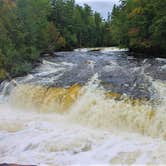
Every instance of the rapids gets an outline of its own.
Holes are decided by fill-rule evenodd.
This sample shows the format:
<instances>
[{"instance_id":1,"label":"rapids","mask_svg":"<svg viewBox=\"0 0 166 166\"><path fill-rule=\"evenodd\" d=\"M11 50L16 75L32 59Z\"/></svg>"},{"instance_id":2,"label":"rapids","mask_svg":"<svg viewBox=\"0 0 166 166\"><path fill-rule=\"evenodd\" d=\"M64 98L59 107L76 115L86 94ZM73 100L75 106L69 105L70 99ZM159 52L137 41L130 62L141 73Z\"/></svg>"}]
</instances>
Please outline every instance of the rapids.
<instances>
[{"instance_id":1,"label":"rapids","mask_svg":"<svg viewBox=\"0 0 166 166\"><path fill-rule=\"evenodd\" d=\"M112 49L114 50L104 48L103 50L90 52L83 50L77 50L74 52L59 52L55 53L55 57L46 57L42 60L42 64L34 69L27 76L16 78L12 81L5 81L0 84L0 163L36 164L37 165L111 165L116 164L125 165L156 165L166 164L166 95L166 60L161 58L153 59L137 59L131 56L124 50Z\"/></svg>"}]
</instances>

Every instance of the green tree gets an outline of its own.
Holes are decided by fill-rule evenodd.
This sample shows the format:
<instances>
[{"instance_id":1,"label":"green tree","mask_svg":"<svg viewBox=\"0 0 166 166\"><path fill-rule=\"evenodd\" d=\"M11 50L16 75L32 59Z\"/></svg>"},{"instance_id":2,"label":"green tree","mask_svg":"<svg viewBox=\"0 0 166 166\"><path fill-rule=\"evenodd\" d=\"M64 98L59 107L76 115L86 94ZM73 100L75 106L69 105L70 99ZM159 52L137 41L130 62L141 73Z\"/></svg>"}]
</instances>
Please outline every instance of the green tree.
<instances>
[{"instance_id":1,"label":"green tree","mask_svg":"<svg viewBox=\"0 0 166 166\"><path fill-rule=\"evenodd\" d=\"M28 72L32 68L33 64L39 57L40 53L44 50L53 50L58 48L64 47L65 42L59 33L56 28L52 23L48 21L48 17L51 12L51 6L49 0L18 0L14 1L10 0L5 0L0 2L0 40L1 56L3 60L3 67L6 71L12 75L17 75Z\"/></svg>"},{"instance_id":2,"label":"green tree","mask_svg":"<svg viewBox=\"0 0 166 166\"><path fill-rule=\"evenodd\" d=\"M164 7L166 5L166 1L160 0L121 0L121 4L119 6L115 6L112 13L111 28L111 35L113 39L114 43L128 47L134 50L134 51L143 52L149 52L153 53L162 52L166 52L166 32L165 28L166 24L166 11Z\"/></svg>"}]
</instances>

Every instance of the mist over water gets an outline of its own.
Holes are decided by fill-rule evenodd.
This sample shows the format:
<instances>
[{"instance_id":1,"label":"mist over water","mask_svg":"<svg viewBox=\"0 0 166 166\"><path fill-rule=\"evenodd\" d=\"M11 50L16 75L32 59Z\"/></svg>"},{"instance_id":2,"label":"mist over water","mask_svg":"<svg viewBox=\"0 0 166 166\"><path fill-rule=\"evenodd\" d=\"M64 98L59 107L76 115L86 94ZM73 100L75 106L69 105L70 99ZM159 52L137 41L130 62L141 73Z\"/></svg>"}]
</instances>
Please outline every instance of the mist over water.
<instances>
[{"instance_id":1,"label":"mist over water","mask_svg":"<svg viewBox=\"0 0 166 166\"><path fill-rule=\"evenodd\" d=\"M10 163L46 165L84 165L137 164L166 164L166 113L166 100L165 96L166 90L165 73L166 75L165 67L166 63L165 59L136 59L130 56L124 51L116 49L105 49L101 51L91 52L79 50L76 52L65 52L55 53L56 57L48 57L43 59L43 63L26 76L15 79L17 86L12 82L6 82L1 83L0 90L1 101L0 108L0 163L6 162Z\"/></svg>"}]
</instances>

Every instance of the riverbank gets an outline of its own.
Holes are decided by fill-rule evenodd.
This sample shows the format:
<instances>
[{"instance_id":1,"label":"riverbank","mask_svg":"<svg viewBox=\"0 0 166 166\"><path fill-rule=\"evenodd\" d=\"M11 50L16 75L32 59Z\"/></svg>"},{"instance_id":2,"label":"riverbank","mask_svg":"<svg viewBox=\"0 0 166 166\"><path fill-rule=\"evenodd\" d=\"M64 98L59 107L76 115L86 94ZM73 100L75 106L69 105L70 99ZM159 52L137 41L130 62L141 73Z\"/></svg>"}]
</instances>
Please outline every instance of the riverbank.
<instances>
[{"instance_id":1,"label":"riverbank","mask_svg":"<svg viewBox=\"0 0 166 166\"><path fill-rule=\"evenodd\" d=\"M10 81L11 78L18 77L26 75L36 67L40 65L42 63L42 59L46 57L56 57L56 52L66 52L64 51L68 52L70 51L83 52L87 52L100 51L104 51L109 52L109 51L113 52L120 51L126 51L127 53L128 49L126 48L110 47L95 47L91 48L77 48L72 50L70 49L61 49L53 51L50 51L46 50L41 52L40 55L36 60L31 62L31 66L30 68L26 70L26 73L24 70L19 72L20 73L15 74L9 73L3 69L0 68L0 83L6 79L9 79Z\"/></svg>"},{"instance_id":2,"label":"riverbank","mask_svg":"<svg viewBox=\"0 0 166 166\"><path fill-rule=\"evenodd\" d=\"M166 50L159 48L131 48L129 49L130 51L130 55L135 56L133 57L144 58L166 58Z\"/></svg>"},{"instance_id":3,"label":"riverbank","mask_svg":"<svg viewBox=\"0 0 166 166\"><path fill-rule=\"evenodd\" d=\"M158 57L165 58L164 53L163 55L157 54L156 56L155 52L151 54L149 53L151 52L147 52L147 54L143 53L140 52L142 51L135 49L131 49L115 47L95 47L91 48L80 48L74 49L74 52L78 53L79 52L88 52L109 53L107 54L117 53L118 56L118 52L124 52L126 56L137 58L145 59L147 58L151 59L158 58ZM29 70L25 72L21 72L16 75L11 74L4 70L5 69L0 69L0 83L4 81L5 79L8 80L12 80L13 78L20 77L27 75L34 69L42 64L43 59L48 58L52 58L58 56L58 55L56 54L61 52L64 53L66 52L66 54L72 51L68 50L59 50L60 52L53 52L46 51L42 52L37 60L32 62L31 68L29 68Z\"/></svg>"},{"instance_id":4,"label":"riverbank","mask_svg":"<svg viewBox=\"0 0 166 166\"><path fill-rule=\"evenodd\" d=\"M81 48L73 49L73 51L78 52L100 52L104 53L108 52L112 53L117 52L124 52L127 54L125 55L131 56L137 58L144 58L142 59L149 58L166 58L166 53L165 55L163 51L154 50L155 51L151 50L147 49L148 50L131 48L130 49L126 48L116 47L93 47L91 48ZM42 52L37 60L32 62L31 68L25 72L21 72L16 75L11 75L13 74L7 73L4 69L0 69L0 83L6 79L8 79L10 80L12 78L24 76L26 75L36 67L40 65L42 63L42 59L46 58L47 57L56 57L56 52L59 51L68 53L68 52L72 50L68 50L64 49L66 50L58 50L55 52L44 51ZM158 51L158 53L156 52ZM10 74L10 78L9 77Z\"/></svg>"}]
</instances>

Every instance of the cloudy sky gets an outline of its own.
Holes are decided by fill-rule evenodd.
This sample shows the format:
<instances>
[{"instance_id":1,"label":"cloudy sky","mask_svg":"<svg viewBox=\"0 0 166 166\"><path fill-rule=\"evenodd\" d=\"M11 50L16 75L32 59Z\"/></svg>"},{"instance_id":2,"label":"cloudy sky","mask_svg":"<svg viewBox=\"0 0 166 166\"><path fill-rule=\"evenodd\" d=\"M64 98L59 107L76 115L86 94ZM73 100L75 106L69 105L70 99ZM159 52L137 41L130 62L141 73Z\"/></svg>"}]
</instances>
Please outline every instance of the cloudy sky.
<instances>
[{"instance_id":1,"label":"cloudy sky","mask_svg":"<svg viewBox=\"0 0 166 166\"><path fill-rule=\"evenodd\" d=\"M85 4L85 3L91 6L93 10L100 12L103 17L106 18L107 18L107 15L110 10L110 13L114 4L118 4L119 2L119 0L75 0L76 2L77 3L81 5Z\"/></svg>"}]
</instances>

